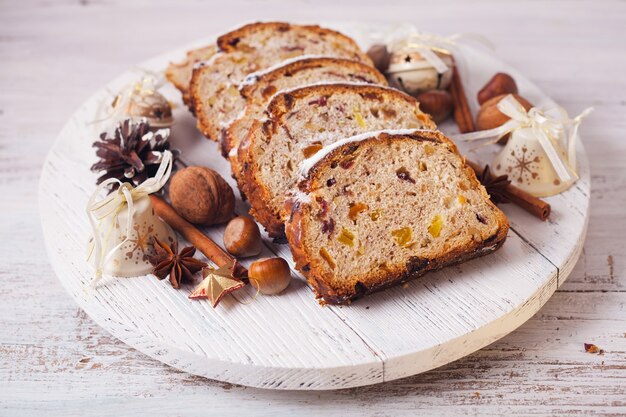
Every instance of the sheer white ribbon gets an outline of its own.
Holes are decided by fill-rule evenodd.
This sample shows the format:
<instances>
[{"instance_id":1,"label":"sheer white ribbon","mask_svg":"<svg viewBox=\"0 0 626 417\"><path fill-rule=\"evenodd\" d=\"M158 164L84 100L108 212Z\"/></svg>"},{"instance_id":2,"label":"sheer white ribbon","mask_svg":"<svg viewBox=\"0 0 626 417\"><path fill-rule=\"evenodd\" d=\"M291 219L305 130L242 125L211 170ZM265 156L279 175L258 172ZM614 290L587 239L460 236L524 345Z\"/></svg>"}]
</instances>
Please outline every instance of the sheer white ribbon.
<instances>
[{"instance_id":1,"label":"sheer white ribbon","mask_svg":"<svg viewBox=\"0 0 626 417\"><path fill-rule=\"evenodd\" d=\"M107 179L98 186L88 201L86 210L91 226L93 234L89 247L88 261L95 250L95 276L92 284L97 283L101 278L104 265L108 262L118 249L122 247L131 237L134 212L134 200L158 191L165 185L171 174L173 163L172 153L165 150L161 163L155 176L148 179L135 188L130 183L123 183L115 178ZM126 205L127 212L126 235L124 240L111 249L105 255L104 250L107 245L119 214L123 210ZM103 220L112 215L114 216L109 229L106 233L103 241L99 231ZM117 182L118 189L102 199L98 199L104 189Z\"/></svg>"},{"instance_id":2,"label":"sheer white ribbon","mask_svg":"<svg viewBox=\"0 0 626 417\"><path fill-rule=\"evenodd\" d=\"M107 91L113 98L113 102L108 102L104 101L105 105L105 109L100 106L98 113L106 112L107 116L89 122L88 125L100 123L109 120L115 122L120 121L127 117L125 113L130 106L133 96L137 94L143 96L151 95L158 91L158 89L164 85L164 80L162 75L148 70L135 68L132 71L139 74L139 78L125 86L117 95L107 89Z\"/></svg>"},{"instance_id":3,"label":"sheer white ribbon","mask_svg":"<svg viewBox=\"0 0 626 417\"><path fill-rule=\"evenodd\" d=\"M496 128L456 135L452 139L464 141L472 141L484 139L489 139L483 145L493 144L508 133L520 128L530 128L533 132L561 181L568 183L578 178L576 167L576 140L578 128L583 118L590 114L594 108L588 108L573 119L569 118L565 110L560 107L544 110L534 107L527 111L512 95L508 95L497 104L497 109L511 119ZM559 116L551 116L555 111ZM562 158L564 153L567 158Z\"/></svg>"},{"instance_id":4,"label":"sheer white ribbon","mask_svg":"<svg viewBox=\"0 0 626 417\"><path fill-rule=\"evenodd\" d=\"M447 37L419 32L414 26L407 26L398 29L388 37L386 42L391 53L397 52L416 51L420 53L424 58L428 62L434 67L439 74L442 74L449 69L448 65L438 56L436 52L454 56L463 60L463 55L458 50L459 43L471 40L476 41L480 44L492 50L494 49L493 44L486 38L481 35L472 33L465 33L455 34Z\"/></svg>"}]
</instances>

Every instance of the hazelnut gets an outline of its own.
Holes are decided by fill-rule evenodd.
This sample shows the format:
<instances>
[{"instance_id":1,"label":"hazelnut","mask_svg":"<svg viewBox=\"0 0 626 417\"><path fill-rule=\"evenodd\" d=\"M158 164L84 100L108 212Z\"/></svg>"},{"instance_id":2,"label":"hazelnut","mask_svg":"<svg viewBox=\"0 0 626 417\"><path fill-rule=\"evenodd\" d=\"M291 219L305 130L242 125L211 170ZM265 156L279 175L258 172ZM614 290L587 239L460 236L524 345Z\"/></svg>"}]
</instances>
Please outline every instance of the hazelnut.
<instances>
[{"instance_id":1,"label":"hazelnut","mask_svg":"<svg viewBox=\"0 0 626 417\"><path fill-rule=\"evenodd\" d=\"M274 295L278 294L288 287L291 277L291 271L287 262L281 258L263 258L252 263L249 268L248 275L251 284L263 294L268 295Z\"/></svg>"},{"instance_id":2,"label":"hazelnut","mask_svg":"<svg viewBox=\"0 0 626 417\"><path fill-rule=\"evenodd\" d=\"M497 109L497 103L509 94L503 94L492 98L483 103L477 115L476 126L478 130L485 130L495 128L500 126L511 119ZM514 94L515 99L528 111L534 106L525 99L518 95ZM510 135L506 135L500 139L499 143L504 144Z\"/></svg>"},{"instance_id":3,"label":"hazelnut","mask_svg":"<svg viewBox=\"0 0 626 417\"><path fill-rule=\"evenodd\" d=\"M235 204L234 194L230 186L217 172L205 167L188 167L177 172L170 181L169 194L172 205L178 214L191 223L208 226L225 222L232 217Z\"/></svg>"},{"instance_id":4,"label":"hazelnut","mask_svg":"<svg viewBox=\"0 0 626 417\"><path fill-rule=\"evenodd\" d=\"M430 90L417 95L416 98L420 105L420 109L425 113L430 114L435 123L440 123L448 117L452 111L453 107L453 103L452 98L449 92L444 90Z\"/></svg>"},{"instance_id":5,"label":"hazelnut","mask_svg":"<svg viewBox=\"0 0 626 417\"><path fill-rule=\"evenodd\" d=\"M388 51L386 46L382 44L375 44L368 49L367 54L372 61L375 68L384 73L388 69L390 62L390 55Z\"/></svg>"},{"instance_id":6,"label":"hazelnut","mask_svg":"<svg viewBox=\"0 0 626 417\"><path fill-rule=\"evenodd\" d=\"M224 244L229 253L239 257L248 257L258 255L262 249L262 243L260 231L257 223L248 217L240 216L232 219L225 228L224 235Z\"/></svg>"},{"instance_id":7,"label":"hazelnut","mask_svg":"<svg viewBox=\"0 0 626 417\"><path fill-rule=\"evenodd\" d=\"M494 97L505 94L518 94L518 89L515 80L509 75L505 73L497 73L492 77L478 93L477 96L478 101L481 105L488 100Z\"/></svg>"}]
</instances>

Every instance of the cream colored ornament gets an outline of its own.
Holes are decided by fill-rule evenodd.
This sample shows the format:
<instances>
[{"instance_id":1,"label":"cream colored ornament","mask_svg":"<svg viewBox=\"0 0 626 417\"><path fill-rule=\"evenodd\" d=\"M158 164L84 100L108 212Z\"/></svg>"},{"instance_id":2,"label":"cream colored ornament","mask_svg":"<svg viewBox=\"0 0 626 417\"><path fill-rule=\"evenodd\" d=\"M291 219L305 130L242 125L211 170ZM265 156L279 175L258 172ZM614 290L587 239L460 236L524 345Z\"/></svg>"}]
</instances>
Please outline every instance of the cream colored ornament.
<instances>
[{"instance_id":1,"label":"cream colored ornament","mask_svg":"<svg viewBox=\"0 0 626 417\"><path fill-rule=\"evenodd\" d=\"M92 240L90 244L89 257L94 257L95 269L95 284L103 274L118 277L129 277L147 275L153 268L148 258L155 253L152 244L152 236L171 246L177 241L176 233L155 214L149 195L161 189L168 179L172 168L172 153L165 150L162 162L156 175L136 187L113 178L107 180L100 184L88 202L87 211L93 230ZM120 187L102 200L97 200L102 191L114 183Z\"/></svg>"},{"instance_id":2,"label":"cream colored ornament","mask_svg":"<svg viewBox=\"0 0 626 417\"><path fill-rule=\"evenodd\" d=\"M395 52L390 53L390 63L387 72L389 80L391 86L402 90L412 95L416 95L424 91L435 89L445 89L451 84L453 61L451 55L443 50L437 51L433 51L424 47L420 47L416 49L408 45ZM433 63L433 57L445 65L437 67Z\"/></svg>"},{"instance_id":3,"label":"cream colored ornament","mask_svg":"<svg viewBox=\"0 0 626 417\"><path fill-rule=\"evenodd\" d=\"M151 127L161 128L171 126L173 122L171 105L165 97L157 91L153 90L143 90L139 89L132 92L126 103L120 103L121 109L124 116L129 116L135 121L145 118L149 122ZM117 96L112 106L115 107L120 96Z\"/></svg>"},{"instance_id":4,"label":"cream colored ornament","mask_svg":"<svg viewBox=\"0 0 626 417\"><path fill-rule=\"evenodd\" d=\"M533 128L518 128L512 132L510 138L503 149L495 158L491 166L495 175L508 175L511 184L537 197L545 197L557 194L569 188L578 177L571 175L569 181L562 181L535 135ZM557 152L562 160L567 161L567 157L562 148L558 147Z\"/></svg>"},{"instance_id":5,"label":"cream colored ornament","mask_svg":"<svg viewBox=\"0 0 626 417\"><path fill-rule=\"evenodd\" d=\"M574 184L578 178L576 163L576 144L578 127L584 117L592 111L590 107L571 120L565 110L557 106L546 109L532 108L527 112L521 104L512 95L508 95L497 104L497 109L511 119L498 128L458 135L454 139L467 141L490 139L487 144L496 142L506 134L511 133L510 139L491 164L494 175L508 175L513 185L537 197L547 197L563 192Z\"/></svg>"},{"instance_id":6,"label":"cream colored ornament","mask_svg":"<svg viewBox=\"0 0 626 417\"><path fill-rule=\"evenodd\" d=\"M457 34L445 37L421 32L411 25L400 25L385 37L385 43L390 55L390 63L386 72L391 86L398 88L412 95L416 95L427 90L448 88L452 79L453 67L457 66L462 75L465 61L463 48L459 48L459 44L469 41L475 41L481 45L493 48L490 42L480 35L474 34Z\"/></svg>"},{"instance_id":7,"label":"cream colored ornament","mask_svg":"<svg viewBox=\"0 0 626 417\"><path fill-rule=\"evenodd\" d=\"M171 126L173 122L171 106L169 102L162 94L158 92L159 82L154 75L147 74L142 76L140 80L128 86L116 96L111 106L114 117L131 117L135 121L145 118L150 123L151 127L161 128Z\"/></svg>"},{"instance_id":8,"label":"cream colored ornament","mask_svg":"<svg viewBox=\"0 0 626 417\"><path fill-rule=\"evenodd\" d=\"M172 105L157 89L162 85L162 78L155 74L144 71L139 79L129 84L118 93L114 95L112 101L103 104L104 108L100 111L106 113L106 117L96 120L90 123L98 123L106 121L111 121L114 125L121 122L126 119L130 118L135 122L145 119L149 122L151 128L157 129L171 126L173 124Z\"/></svg>"}]
</instances>

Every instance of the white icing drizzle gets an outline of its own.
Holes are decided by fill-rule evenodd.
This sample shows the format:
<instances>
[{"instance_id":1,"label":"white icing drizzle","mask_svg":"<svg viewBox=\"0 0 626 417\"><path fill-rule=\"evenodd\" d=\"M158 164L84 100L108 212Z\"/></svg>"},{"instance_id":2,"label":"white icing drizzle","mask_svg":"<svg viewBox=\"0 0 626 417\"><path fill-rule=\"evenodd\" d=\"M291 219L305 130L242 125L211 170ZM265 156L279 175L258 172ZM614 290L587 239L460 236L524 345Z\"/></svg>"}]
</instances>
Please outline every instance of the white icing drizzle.
<instances>
[{"instance_id":1,"label":"white icing drizzle","mask_svg":"<svg viewBox=\"0 0 626 417\"><path fill-rule=\"evenodd\" d=\"M297 90L304 88L329 85L330 86L336 85L357 86L368 86L377 88L389 91L392 91L407 95L407 94L399 90L392 87L369 83L365 82L345 81L322 81L320 82L307 84L305 85L300 85L289 89L285 89L277 92L273 97L279 94L286 93L290 93Z\"/></svg>"},{"instance_id":2,"label":"white icing drizzle","mask_svg":"<svg viewBox=\"0 0 626 417\"><path fill-rule=\"evenodd\" d=\"M305 204L310 203L311 199L310 195L301 191L298 189L294 190L296 191L292 191L290 198L295 202Z\"/></svg>"},{"instance_id":3,"label":"white icing drizzle","mask_svg":"<svg viewBox=\"0 0 626 417\"><path fill-rule=\"evenodd\" d=\"M337 58L332 56L324 55L304 54L306 55L301 55L284 60L267 68L248 74L245 78L239 85L240 90L246 86L255 84L258 80L260 78L278 69L282 68L295 62L311 59L328 58Z\"/></svg>"},{"instance_id":4,"label":"white icing drizzle","mask_svg":"<svg viewBox=\"0 0 626 417\"><path fill-rule=\"evenodd\" d=\"M348 143L358 142L375 137L383 133L391 135L408 135L423 131L429 131L425 129L387 129L385 130L381 130L368 132L346 138L340 140L325 146L319 151L307 159L301 162L298 168L298 174L301 180L306 178L310 170L320 161L334 150Z\"/></svg>"},{"instance_id":5,"label":"white icing drizzle","mask_svg":"<svg viewBox=\"0 0 626 417\"><path fill-rule=\"evenodd\" d=\"M207 60L203 61L196 62L193 67L195 69L200 68L204 66L212 64L218 57L225 55L225 53L223 52L217 52Z\"/></svg>"}]
</instances>

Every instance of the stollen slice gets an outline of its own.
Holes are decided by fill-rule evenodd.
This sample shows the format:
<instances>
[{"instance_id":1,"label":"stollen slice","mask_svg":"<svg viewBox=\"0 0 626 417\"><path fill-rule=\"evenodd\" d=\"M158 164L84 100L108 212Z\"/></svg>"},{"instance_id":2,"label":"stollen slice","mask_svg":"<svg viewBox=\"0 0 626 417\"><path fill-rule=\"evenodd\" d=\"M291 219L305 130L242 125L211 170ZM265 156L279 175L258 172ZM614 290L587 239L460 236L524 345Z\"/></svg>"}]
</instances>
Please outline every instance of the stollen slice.
<instances>
[{"instance_id":1,"label":"stollen slice","mask_svg":"<svg viewBox=\"0 0 626 417\"><path fill-rule=\"evenodd\" d=\"M340 139L369 131L391 128L418 128L435 129L435 125L427 115L420 111L418 102L412 97L400 91L381 86L358 84L330 84L304 87L277 94L268 105L266 110L268 119L263 122L254 122L247 137L239 146L238 156L243 172L243 190L251 205L251 214L264 226L271 237L282 237L284 233L284 203L287 196L294 188L298 179L297 169L300 163L324 147Z\"/></svg>"},{"instance_id":2,"label":"stollen slice","mask_svg":"<svg viewBox=\"0 0 626 417\"><path fill-rule=\"evenodd\" d=\"M297 268L304 274L322 303L344 304L364 295L420 276L428 272L493 252L503 244L509 227L507 218L491 201L487 193L453 143L439 132L414 130L381 132L361 135L336 142L303 163L299 170L302 176L299 194L288 202L291 212L285 230Z\"/></svg>"},{"instance_id":3,"label":"stollen slice","mask_svg":"<svg viewBox=\"0 0 626 417\"><path fill-rule=\"evenodd\" d=\"M275 64L297 56L311 54L347 58L371 64L370 60L352 39L338 32L313 25L293 25L286 23L270 22L249 24L218 38L217 45L220 52L207 61L194 68L190 85L190 92L198 121L198 129L212 140L219 140L222 129L235 119L245 106L245 101L239 92L238 86L248 74L270 67Z\"/></svg>"},{"instance_id":4,"label":"stollen slice","mask_svg":"<svg viewBox=\"0 0 626 417\"><path fill-rule=\"evenodd\" d=\"M181 92L184 103L191 107L191 103L189 91L189 86L191 79L194 66L199 63L210 59L217 52L217 46L215 44L191 50L187 52L186 57L183 61L169 64L165 71L166 78Z\"/></svg>"},{"instance_id":5,"label":"stollen slice","mask_svg":"<svg viewBox=\"0 0 626 417\"><path fill-rule=\"evenodd\" d=\"M262 119L266 105L276 93L297 87L322 83L345 82L367 83L372 84L387 85L386 78L373 67L358 61L340 58L303 56L288 61L270 69L247 76L240 88L240 93L246 101L245 111L228 127L222 139L222 150L224 155L229 157L233 174L240 186L243 179L237 156L237 149L239 144L247 135L254 121Z\"/></svg>"}]
</instances>

